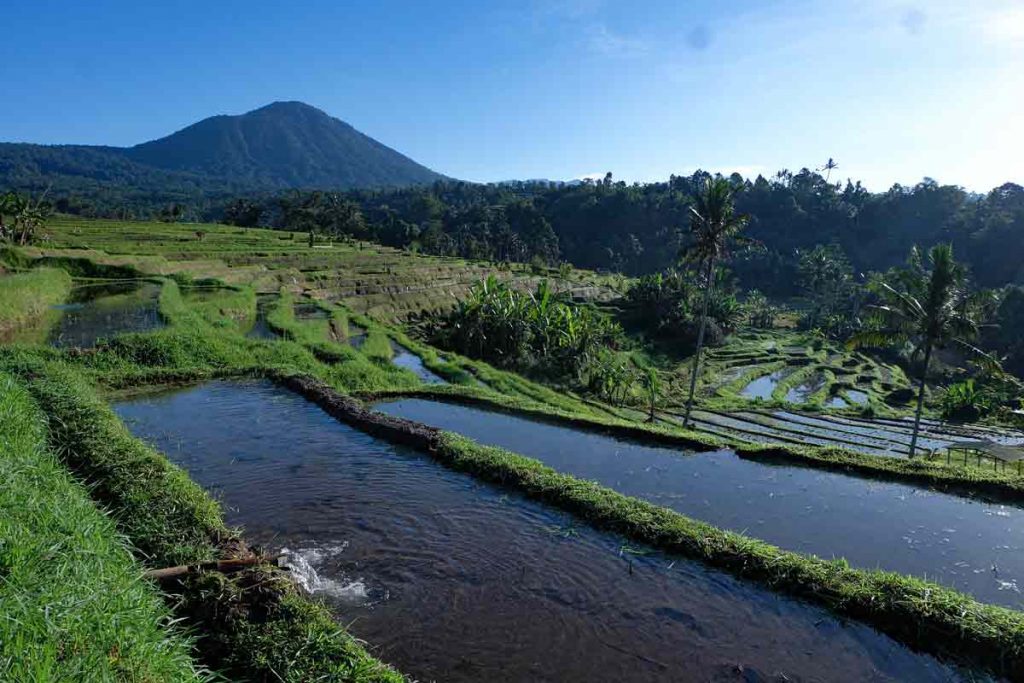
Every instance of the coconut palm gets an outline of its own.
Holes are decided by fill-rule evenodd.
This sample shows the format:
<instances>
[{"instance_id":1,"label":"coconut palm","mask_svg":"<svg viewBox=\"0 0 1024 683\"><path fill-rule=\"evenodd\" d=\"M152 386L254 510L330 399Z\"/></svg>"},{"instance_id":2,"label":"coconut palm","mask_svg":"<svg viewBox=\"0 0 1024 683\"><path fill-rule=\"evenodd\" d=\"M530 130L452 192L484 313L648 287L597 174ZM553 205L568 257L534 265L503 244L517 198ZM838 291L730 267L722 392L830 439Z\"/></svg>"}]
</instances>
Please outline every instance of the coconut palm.
<instances>
[{"instance_id":1,"label":"coconut palm","mask_svg":"<svg viewBox=\"0 0 1024 683\"><path fill-rule=\"evenodd\" d=\"M684 259L699 264L699 269L703 274L704 295L696 348L691 374L689 391L684 420L684 427L689 425L697 378L706 329L709 306L713 292L716 265L727 257L730 244L737 240L748 221L748 217L735 212L734 200L739 187L723 177L707 177L690 207L692 244L683 254Z\"/></svg>"},{"instance_id":2,"label":"coconut palm","mask_svg":"<svg viewBox=\"0 0 1024 683\"><path fill-rule=\"evenodd\" d=\"M960 348L990 367L999 367L995 359L968 343L978 335L979 325L974 316L975 307L971 305L972 296L966 287L966 277L963 267L955 261L952 246L948 244L940 244L931 248L928 255L930 270L916 249L912 250L908 266L893 273L889 282L877 281L870 286L881 302L869 307L871 314L868 327L852 336L847 343L848 348L913 345L913 359L922 358L915 417L909 456L915 457L929 365L934 350L952 346Z\"/></svg>"}]
</instances>

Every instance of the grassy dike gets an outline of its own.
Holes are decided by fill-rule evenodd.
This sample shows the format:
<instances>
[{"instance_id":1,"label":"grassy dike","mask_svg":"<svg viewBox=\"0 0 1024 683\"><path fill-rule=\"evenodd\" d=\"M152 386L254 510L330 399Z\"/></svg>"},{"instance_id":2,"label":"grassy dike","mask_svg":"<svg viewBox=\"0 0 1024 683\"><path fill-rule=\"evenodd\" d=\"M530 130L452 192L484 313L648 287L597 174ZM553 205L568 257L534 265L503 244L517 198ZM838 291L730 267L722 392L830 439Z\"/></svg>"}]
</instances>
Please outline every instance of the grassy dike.
<instances>
[{"instance_id":1,"label":"grassy dike","mask_svg":"<svg viewBox=\"0 0 1024 683\"><path fill-rule=\"evenodd\" d=\"M28 393L8 375L0 374L0 514L0 645L0 681L41 681L60 680L185 681L209 678L192 664L192 642L176 628L169 628L171 614L161 597L146 580L111 519L95 506L84 487L74 480L46 446L47 421Z\"/></svg>"},{"instance_id":2,"label":"grassy dike","mask_svg":"<svg viewBox=\"0 0 1024 683\"><path fill-rule=\"evenodd\" d=\"M0 276L0 337L5 333L27 325L44 314L53 305L61 303L66 299L71 290L72 280L66 271L55 268L41 268L35 270Z\"/></svg>"},{"instance_id":3,"label":"grassy dike","mask_svg":"<svg viewBox=\"0 0 1024 683\"><path fill-rule=\"evenodd\" d=\"M413 391L403 390L357 393L360 397L370 400L405 397L421 398L477 407L644 443L697 451L728 449L747 459L840 472L849 472L886 481L921 485L957 495L975 496L980 495L1008 502L1024 502L1024 477L1010 471L994 471L990 468L947 464L943 460L886 458L837 448L795 445L787 447L731 440L682 428L637 423L605 415L585 415L556 409L547 404L527 399L515 398L474 388L450 385L446 386L425 386Z\"/></svg>"},{"instance_id":4,"label":"grassy dike","mask_svg":"<svg viewBox=\"0 0 1024 683\"><path fill-rule=\"evenodd\" d=\"M249 551L236 533L225 526L219 506L178 467L134 437L76 369L59 361L38 360L26 354L6 364L14 367L41 408L50 416L49 444L72 473L89 484L92 497L105 507L147 566L159 567L246 556ZM175 616L195 632L200 661L226 676L256 680L403 681L400 675L370 656L361 645L335 623L326 607L302 597L284 573L267 565L229 575L207 570L172 587Z\"/></svg>"},{"instance_id":5,"label":"grassy dike","mask_svg":"<svg viewBox=\"0 0 1024 683\"><path fill-rule=\"evenodd\" d=\"M314 402L331 415L380 438L423 450L448 467L503 486L586 519L589 523L659 549L693 559L825 607L837 613L863 621L915 649L966 662L1016 680L1024 679L1024 613L980 603L962 593L928 582L894 573L853 569L842 561L830 561L781 550L775 546L699 522L673 511L619 493L595 483L562 474L533 459L496 448L482 446L464 437L372 411L355 399L340 394L321 381L308 376L280 374L275 377L278 382Z\"/></svg>"}]
</instances>

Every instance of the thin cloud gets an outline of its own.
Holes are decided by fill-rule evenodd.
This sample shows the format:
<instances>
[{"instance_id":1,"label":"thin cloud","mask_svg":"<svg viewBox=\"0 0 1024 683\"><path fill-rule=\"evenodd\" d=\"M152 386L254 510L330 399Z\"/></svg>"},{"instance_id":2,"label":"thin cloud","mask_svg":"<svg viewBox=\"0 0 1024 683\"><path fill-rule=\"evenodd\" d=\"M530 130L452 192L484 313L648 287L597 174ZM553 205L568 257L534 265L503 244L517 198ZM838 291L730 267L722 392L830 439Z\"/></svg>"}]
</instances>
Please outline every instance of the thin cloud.
<instances>
[{"instance_id":1,"label":"thin cloud","mask_svg":"<svg viewBox=\"0 0 1024 683\"><path fill-rule=\"evenodd\" d=\"M649 45L645 40L620 34L610 30L604 24L593 24L587 30L586 43L589 49L598 53L610 56L635 56L645 54L649 49Z\"/></svg>"}]
</instances>

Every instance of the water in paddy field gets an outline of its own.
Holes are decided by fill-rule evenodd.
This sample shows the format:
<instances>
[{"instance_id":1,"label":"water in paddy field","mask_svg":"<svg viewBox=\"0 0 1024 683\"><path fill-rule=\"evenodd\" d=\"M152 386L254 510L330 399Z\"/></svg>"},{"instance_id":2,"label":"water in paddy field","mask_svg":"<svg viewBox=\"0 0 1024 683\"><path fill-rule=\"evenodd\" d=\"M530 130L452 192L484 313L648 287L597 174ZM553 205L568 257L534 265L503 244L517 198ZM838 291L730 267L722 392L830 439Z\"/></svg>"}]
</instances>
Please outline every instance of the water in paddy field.
<instances>
[{"instance_id":1,"label":"water in paddy field","mask_svg":"<svg viewBox=\"0 0 1024 683\"><path fill-rule=\"evenodd\" d=\"M420 399L408 399L377 404L377 410L466 435L476 440L537 458L554 469L598 482L623 493L645 499L703 521L770 542L786 549L828 558L845 557L854 567L880 568L923 577L969 593L983 601L1020 609L1024 606L1024 509L940 493L922 488L801 467L774 465L741 458L731 451L699 453L636 444L607 436L480 409Z\"/></svg>"},{"instance_id":2,"label":"water in paddy field","mask_svg":"<svg viewBox=\"0 0 1024 683\"><path fill-rule=\"evenodd\" d=\"M847 400L852 403L858 405L865 405L868 403L869 397L866 392L858 390L848 390L846 393Z\"/></svg>"},{"instance_id":3,"label":"water in paddy field","mask_svg":"<svg viewBox=\"0 0 1024 683\"><path fill-rule=\"evenodd\" d=\"M360 349L363 345L366 339L368 333L366 329L353 323L349 322L348 325L348 332L347 341L354 349Z\"/></svg>"},{"instance_id":4,"label":"water in paddy field","mask_svg":"<svg viewBox=\"0 0 1024 683\"><path fill-rule=\"evenodd\" d=\"M847 401L844 397L836 395L831 397L825 404L825 407L830 408L844 408L849 406Z\"/></svg>"},{"instance_id":5,"label":"water in paddy field","mask_svg":"<svg viewBox=\"0 0 1024 683\"><path fill-rule=\"evenodd\" d=\"M68 302L56 307L62 314L50 334L49 340L52 346L89 348L94 346L99 339L127 332L146 332L162 327L164 323L160 315L158 302L160 285L140 281L81 285L73 288Z\"/></svg>"},{"instance_id":6,"label":"water in paddy field","mask_svg":"<svg viewBox=\"0 0 1024 683\"><path fill-rule=\"evenodd\" d=\"M300 302L293 305L294 316L297 321L327 320L330 316L330 312L322 308L316 302Z\"/></svg>"},{"instance_id":7,"label":"water in paddy field","mask_svg":"<svg viewBox=\"0 0 1024 683\"><path fill-rule=\"evenodd\" d=\"M783 369L774 372L768 375L760 377L750 382L741 392L742 398L769 400L777 385L787 374L787 370Z\"/></svg>"},{"instance_id":8,"label":"water in paddy field","mask_svg":"<svg viewBox=\"0 0 1024 683\"><path fill-rule=\"evenodd\" d=\"M425 367L421 358L410 351L393 340L389 340L394 353L392 360L394 365L410 370L414 373L426 384L447 384L445 380Z\"/></svg>"},{"instance_id":9,"label":"water in paddy field","mask_svg":"<svg viewBox=\"0 0 1024 683\"><path fill-rule=\"evenodd\" d=\"M260 295L257 300L257 308L256 317L252 326L245 335L249 338L271 340L279 338L277 334L268 324L266 318L266 308L276 299L276 295Z\"/></svg>"},{"instance_id":10,"label":"water in paddy field","mask_svg":"<svg viewBox=\"0 0 1024 683\"><path fill-rule=\"evenodd\" d=\"M824 378L819 375L809 381L789 389L785 397L785 401L789 403L800 404L806 403L814 393L820 390L824 383Z\"/></svg>"},{"instance_id":11,"label":"water in paddy field","mask_svg":"<svg viewBox=\"0 0 1024 683\"><path fill-rule=\"evenodd\" d=\"M566 515L447 469L423 454L383 442L335 421L313 404L267 382L215 382L197 388L135 398L114 406L132 431L155 444L223 502L229 524L243 524L248 538L276 550L286 549L295 572L375 654L417 680L474 681L642 681L774 680L939 681L960 680L957 672L860 624L840 622L824 611L692 563L625 544L619 537L597 532Z\"/></svg>"}]
</instances>

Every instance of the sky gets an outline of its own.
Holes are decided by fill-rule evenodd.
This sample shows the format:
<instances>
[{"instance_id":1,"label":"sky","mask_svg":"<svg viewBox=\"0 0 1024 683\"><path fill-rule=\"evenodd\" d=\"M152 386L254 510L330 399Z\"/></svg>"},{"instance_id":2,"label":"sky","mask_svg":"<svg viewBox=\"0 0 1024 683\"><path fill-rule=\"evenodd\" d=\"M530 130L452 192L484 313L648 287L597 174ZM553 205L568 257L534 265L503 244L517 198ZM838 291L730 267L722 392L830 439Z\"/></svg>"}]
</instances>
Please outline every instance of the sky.
<instances>
[{"instance_id":1,"label":"sky","mask_svg":"<svg viewBox=\"0 0 1024 683\"><path fill-rule=\"evenodd\" d=\"M770 176L780 169L815 168L834 158L833 180L851 178L876 191L928 177L981 192L1008 181L1024 184L1024 0L811 1L651 0L488 0L355 2L320 0L287 3L262 0L169 3L129 1L59 2L36 0L6 5L0 59L6 90L0 109L0 141L127 146L166 135L209 115L242 113L280 99L309 102L439 172L464 180L568 179L612 173L616 179L644 182L705 170Z\"/></svg>"}]
</instances>

